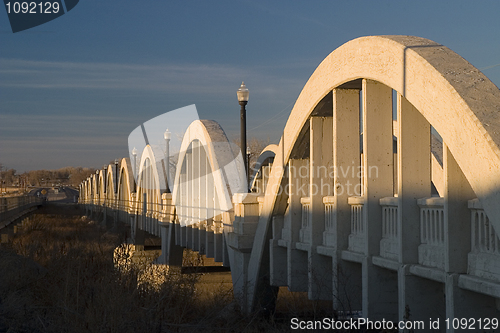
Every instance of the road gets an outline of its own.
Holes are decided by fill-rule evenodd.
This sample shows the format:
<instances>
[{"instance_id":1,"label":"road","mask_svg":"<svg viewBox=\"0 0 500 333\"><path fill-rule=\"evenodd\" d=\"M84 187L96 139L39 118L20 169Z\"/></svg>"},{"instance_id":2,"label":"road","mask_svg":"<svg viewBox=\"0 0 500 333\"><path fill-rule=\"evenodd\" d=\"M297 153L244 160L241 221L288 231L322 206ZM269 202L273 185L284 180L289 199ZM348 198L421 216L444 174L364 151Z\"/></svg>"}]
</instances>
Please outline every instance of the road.
<instances>
[{"instance_id":1,"label":"road","mask_svg":"<svg viewBox=\"0 0 500 333\"><path fill-rule=\"evenodd\" d=\"M62 186L64 187L59 187L54 189L47 187L36 188L30 191L29 195L40 197L46 197L48 201L55 201L63 203L72 203L77 202L79 194L78 191L72 188Z\"/></svg>"}]
</instances>

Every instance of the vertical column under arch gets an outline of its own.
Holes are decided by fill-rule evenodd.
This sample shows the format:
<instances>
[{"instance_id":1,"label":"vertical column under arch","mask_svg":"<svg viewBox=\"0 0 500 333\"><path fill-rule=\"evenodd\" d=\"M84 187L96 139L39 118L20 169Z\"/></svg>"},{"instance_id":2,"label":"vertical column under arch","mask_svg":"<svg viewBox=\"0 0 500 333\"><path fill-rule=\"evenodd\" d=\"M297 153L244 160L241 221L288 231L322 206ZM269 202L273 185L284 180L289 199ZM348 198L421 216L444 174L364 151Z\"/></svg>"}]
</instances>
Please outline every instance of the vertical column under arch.
<instances>
[{"instance_id":1,"label":"vertical column under arch","mask_svg":"<svg viewBox=\"0 0 500 333\"><path fill-rule=\"evenodd\" d=\"M418 264L418 248L420 244L420 209L417 203L417 199L431 197L431 139L430 125L422 115L405 97L398 93L397 98L397 179L398 206L397 214L398 252L400 265L398 271L399 292L398 292L399 320L405 320L410 310L414 320L427 320L432 317L436 317L438 312L435 307L430 307L429 304L442 304L443 295L434 283L408 273L411 264Z\"/></svg>"},{"instance_id":2,"label":"vertical column under arch","mask_svg":"<svg viewBox=\"0 0 500 333\"><path fill-rule=\"evenodd\" d=\"M361 297L360 292L362 283L361 278L361 265L340 259L343 251L348 249L348 239L351 229L351 207L348 202L348 197L361 195L361 178L359 177L360 157L360 90L356 89L333 89L333 130L334 198L334 247L336 251L332 259L333 275L333 305L335 310L348 311L361 308Z\"/></svg>"},{"instance_id":3,"label":"vertical column under arch","mask_svg":"<svg viewBox=\"0 0 500 333\"><path fill-rule=\"evenodd\" d=\"M206 256L210 258L214 258L214 217L216 213L214 210L214 180L213 175L208 157L208 153L205 158L206 158L206 171L207 175L206 194L207 217L206 226L205 240L206 248Z\"/></svg>"},{"instance_id":4,"label":"vertical column under arch","mask_svg":"<svg viewBox=\"0 0 500 333\"><path fill-rule=\"evenodd\" d=\"M317 252L317 247L322 245L323 237L323 232L325 229L325 219L323 197L333 195L333 188L329 174L333 166L333 136L332 132L333 128L333 117L310 117L310 149L309 198L310 204L308 220L310 224L309 228L310 236L310 246L308 250L308 293L309 299L313 299L332 300L332 261L330 257L322 255Z\"/></svg>"},{"instance_id":5,"label":"vertical column under arch","mask_svg":"<svg viewBox=\"0 0 500 333\"><path fill-rule=\"evenodd\" d=\"M208 195L207 197L208 178L209 174L208 169L206 151L206 146L199 144L199 163L200 167L199 186L199 213L198 236L198 249L201 254L206 254L206 228L208 216Z\"/></svg>"},{"instance_id":6,"label":"vertical column under arch","mask_svg":"<svg viewBox=\"0 0 500 333\"><path fill-rule=\"evenodd\" d=\"M363 193L364 203L363 212L365 256L362 265L362 277L363 291L362 302L363 316L375 320L397 320L398 306L397 275L383 268L375 266L372 261L372 257L379 254L379 248L382 237L382 209L379 202L381 198L393 196L393 164L394 160L393 152L392 105L392 89L381 83L363 78L362 86L363 124Z\"/></svg>"},{"instance_id":7,"label":"vertical column under arch","mask_svg":"<svg viewBox=\"0 0 500 333\"><path fill-rule=\"evenodd\" d=\"M199 235L200 215L201 191L200 186L201 176L200 153L202 148L199 140L192 141L193 174L192 183L192 188L191 205L193 206L192 223L192 240L191 238L192 246L193 251L199 251Z\"/></svg>"}]
</instances>

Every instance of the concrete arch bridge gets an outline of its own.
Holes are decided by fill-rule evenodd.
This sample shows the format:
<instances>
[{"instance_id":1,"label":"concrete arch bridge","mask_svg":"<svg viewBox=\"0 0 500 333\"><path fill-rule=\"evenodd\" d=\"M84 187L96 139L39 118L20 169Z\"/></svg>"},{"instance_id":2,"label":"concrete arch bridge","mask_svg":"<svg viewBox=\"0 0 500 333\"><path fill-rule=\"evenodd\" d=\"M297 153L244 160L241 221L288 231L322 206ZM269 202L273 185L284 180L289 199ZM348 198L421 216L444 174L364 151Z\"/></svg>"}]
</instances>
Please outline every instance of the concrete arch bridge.
<instances>
[{"instance_id":1,"label":"concrete arch bridge","mask_svg":"<svg viewBox=\"0 0 500 333\"><path fill-rule=\"evenodd\" d=\"M486 76L450 49L427 39L405 36L376 36L355 39L341 46L325 58L306 83L291 112L279 144L267 147L259 159L249 194L241 156L233 153L221 127L213 121L194 121L186 132L176 166L166 174L176 174L172 182L166 182L164 168L149 146L143 151L136 180L129 158L100 170L80 185L80 200L89 212L102 212L162 238L162 263L179 265L183 247L189 247L231 267L235 295L246 312L270 306L279 286L286 286L292 291L308 292L310 299L331 300L337 311L358 311L371 320L421 320L455 318L499 318L500 310L500 91Z\"/></svg>"}]
</instances>

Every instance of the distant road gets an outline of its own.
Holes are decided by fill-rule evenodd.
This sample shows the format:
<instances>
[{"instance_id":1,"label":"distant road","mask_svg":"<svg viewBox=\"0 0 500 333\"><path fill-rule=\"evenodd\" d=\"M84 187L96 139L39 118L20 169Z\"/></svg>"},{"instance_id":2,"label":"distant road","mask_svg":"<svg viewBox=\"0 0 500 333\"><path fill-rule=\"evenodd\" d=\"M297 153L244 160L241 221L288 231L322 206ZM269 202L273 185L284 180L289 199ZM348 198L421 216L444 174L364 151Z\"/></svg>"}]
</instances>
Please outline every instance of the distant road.
<instances>
[{"instance_id":1,"label":"distant road","mask_svg":"<svg viewBox=\"0 0 500 333\"><path fill-rule=\"evenodd\" d=\"M55 189L55 190L49 187L40 187L42 188L37 188L30 191L29 195L40 197L46 197L48 201L54 201L66 203L70 203L77 202L79 193L75 190L69 187L59 187Z\"/></svg>"},{"instance_id":2,"label":"distant road","mask_svg":"<svg viewBox=\"0 0 500 333\"><path fill-rule=\"evenodd\" d=\"M78 200L79 192L76 190L68 187L64 187L63 186L62 191L66 193L66 199L63 199L63 202L72 202L76 203Z\"/></svg>"}]
</instances>

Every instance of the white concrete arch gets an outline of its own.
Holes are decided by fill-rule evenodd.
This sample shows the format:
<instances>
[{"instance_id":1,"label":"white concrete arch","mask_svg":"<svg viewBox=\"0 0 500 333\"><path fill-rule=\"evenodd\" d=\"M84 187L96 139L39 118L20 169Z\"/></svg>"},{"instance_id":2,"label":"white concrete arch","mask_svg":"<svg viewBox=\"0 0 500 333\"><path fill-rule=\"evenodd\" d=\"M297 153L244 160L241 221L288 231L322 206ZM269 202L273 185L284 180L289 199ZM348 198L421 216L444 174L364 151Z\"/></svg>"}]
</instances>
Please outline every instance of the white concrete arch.
<instances>
[{"instance_id":1,"label":"white concrete arch","mask_svg":"<svg viewBox=\"0 0 500 333\"><path fill-rule=\"evenodd\" d=\"M86 181L86 194L85 203L86 203L88 208L90 208L93 204L93 187L92 174Z\"/></svg>"},{"instance_id":2,"label":"white concrete arch","mask_svg":"<svg viewBox=\"0 0 500 333\"><path fill-rule=\"evenodd\" d=\"M222 262L227 266L234 264L232 252L225 244L224 236L231 228L234 216L232 200L232 195L246 190L246 179L242 157L240 153L235 157L232 147L220 125L214 121L206 120L196 120L190 124L183 138L176 168L172 198L172 216L176 217L171 223L169 230L169 238L176 244L171 244L168 256L167 263L179 262L183 252L175 251L174 246L187 247L206 255L218 262Z\"/></svg>"},{"instance_id":3,"label":"white concrete arch","mask_svg":"<svg viewBox=\"0 0 500 333\"><path fill-rule=\"evenodd\" d=\"M99 205L99 188L98 190L99 182L99 172L97 171L96 173L91 176L92 188L92 200L94 205Z\"/></svg>"},{"instance_id":4,"label":"white concrete arch","mask_svg":"<svg viewBox=\"0 0 500 333\"><path fill-rule=\"evenodd\" d=\"M269 165L273 163L274 158L278 152L278 145L274 144L269 144L271 145L266 146L259 155L255 164L252 169L253 171L250 183L251 185L252 192L265 193L265 186L267 183L268 171L267 167L264 171L263 166L268 166L270 171L270 167ZM260 178L261 184L258 184Z\"/></svg>"},{"instance_id":5,"label":"white concrete arch","mask_svg":"<svg viewBox=\"0 0 500 333\"><path fill-rule=\"evenodd\" d=\"M79 203L86 204L88 203L88 198L90 197L89 192L89 188L88 190L89 184L89 179L87 178L80 184L79 189Z\"/></svg>"},{"instance_id":6,"label":"white concrete arch","mask_svg":"<svg viewBox=\"0 0 500 333\"><path fill-rule=\"evenodd\" d=\"M380 82L400 93L416 108L439 133L448 146L488 214L493 217L496 228L500 231L500 205L496 204L500 199L500 91L485 75L453 51L444 46L424 38L409 36L370 36L353 40L339 47L324 59L307 82L295 103L284 131L284 135L287 139L284 144L285 160L287 160L298 135L317 103L334 88L339 87L344 83L363 78Z\"/></svg>"},{"instance_id":7,"label":"white concrete arch","mask_svg":"<svg viewBox=\"0 0 500 333\"><path fill-rule=\"evenodd\" d=\"M98 183L98 189L99 203L100 205L104 204L104 203L106 199L106 185L107 187L106 180L106 170L100 169L98 175L97 181Z\"/></svg>"},{"instance_id":8,"label":"white concrete arch","mask_svg":"<svg viewBox=\"0 0 500 333\"><path fill-rule=\"evenodd\" d=\"M386 86L395 90L415 108L439 133L450 151L449 158L454 158L479 199L496 230L500 230L500 136L500 90L478 70L454 52L439 44L426 39L408 36L376 36L359 38L344 44L326 57L311 76L297 99L286 125L279 146L280 153L275 158L256 232L248 269L249 304L252 308L264 250L268 244L269 224L277 206L278 194L285 169L301 131L320 101L335 88L350 89L353 83L361 88L360 79L364 79L363 86L368 82L379 82Z\"/></svg>"},{"instance_id":9,"label":"white concrete arch","mask_svg":"<svg viewBox=\"0 0 500 333\"><path fill-rule=\"evenodd\" d=\"M114 207L116 196L117 198L115 190L116 186L116 176L117 172L116 168L114 164L111 164L107 166L106 171L106 200L110 202L113 202Z\"/></svg>"},{"instance_id":10,"label":"white concrete arch","mask_svg":"<svg viewBox=\"0 0 500 333\"><path fill-rule=\"evenodd\" d=\"M181 187L187 181L181 177L182 171L185 166L186 156L193 147L193 142L200 145L208 160L208 164L210 168L209 172L213 178L215 193L218 199L218 208L223 211L231 210L232 206L232 194L242 192L246 188L245 176L241 154L234 156L231 146L224 132L217 122L209 120L196 120L188 127L182 141L176 169L172 199L173 206L182 206ZM185 226L185 221L181 223Z\"/></svg>"},{"instance_id":11,"label":"white concrete arch","mask_svg":"<svg viewBox=\"0 0 500 333\"><path fill-rule=\"evenodd\" d=\"M86 196L87 204L93 204L92 200L93 198L93 181L92 174L86 181L86 190L87 188Z\"/></svg>"},{"instance_id":12,"label":"white concrete arch","mask_svg":"<svg viewBox=\"0 0 500 333\"><path fill-rule=\"evenodd\" d=\"M144 194L146 194L146 201L147 205L146 208L148 212L157 211L159 210L159 205L161 202L161 195L165 190L165 179L163 170L160 167L162 162L157 160L151 146L147 145L144 149L141 155L137 184L137 204L136 209L140 212L143 208Z\"/></svg>"},{"instance_id":13,"label":"white concrete arch","mask_svg":"<svg viewBox=\"0 0 500 333\"><path fill-rule=\"evenodd\" d=\"M118 191L118 203L119 207L124 207L122 208L128 207L131 197L131 193L135 191L134 186L135 186L135 182L132 169L131 163L129 158L122 158L120 162L119 170Z\"/></svg>"}]
</instances>

